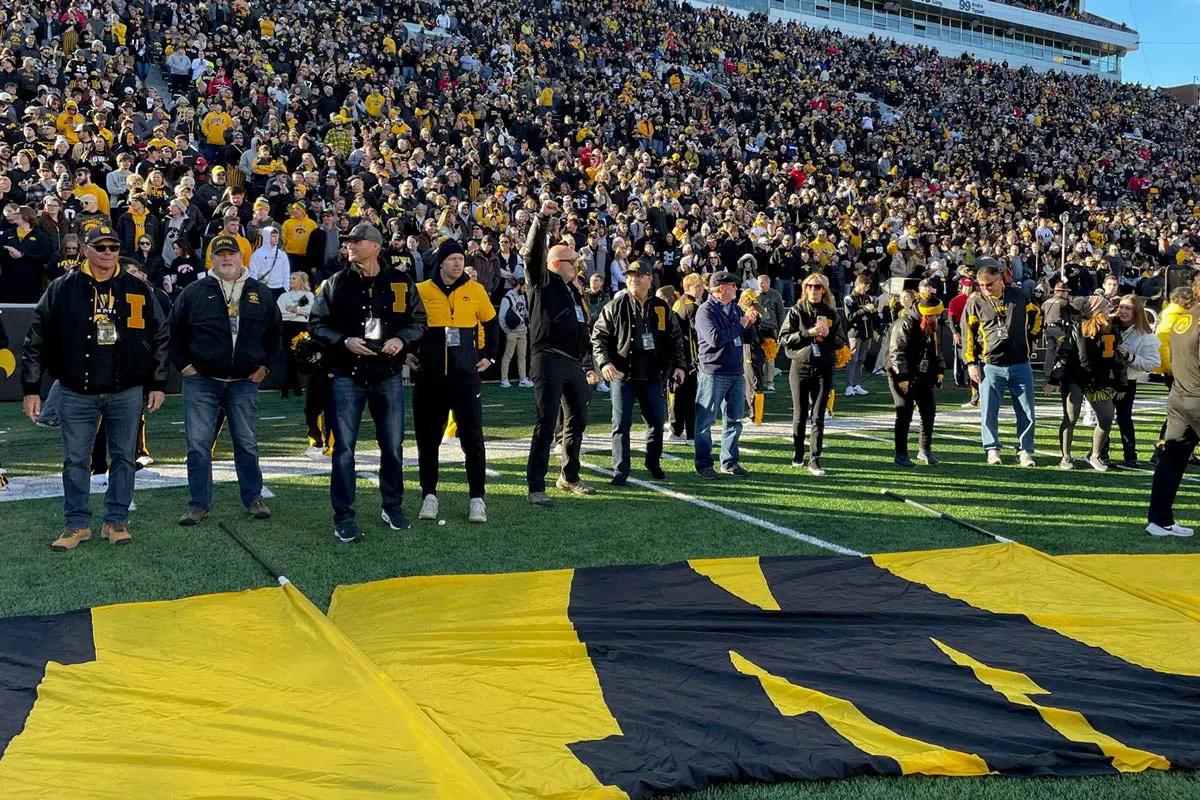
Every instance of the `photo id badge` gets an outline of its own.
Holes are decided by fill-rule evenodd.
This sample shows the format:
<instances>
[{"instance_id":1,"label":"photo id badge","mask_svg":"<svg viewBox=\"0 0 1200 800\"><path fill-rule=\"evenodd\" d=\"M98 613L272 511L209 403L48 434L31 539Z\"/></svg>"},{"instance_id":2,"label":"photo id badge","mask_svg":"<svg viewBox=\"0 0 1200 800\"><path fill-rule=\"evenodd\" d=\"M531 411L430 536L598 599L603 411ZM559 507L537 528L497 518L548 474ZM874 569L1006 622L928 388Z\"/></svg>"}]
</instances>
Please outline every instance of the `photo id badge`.
<instances>
[{"instance_id":1,"label":"photo id badge","mask_svg":"<svg viewBox=\"0 0 1200 800\"><path fill-rule=\"evenodd\" d=\"M364 331L364 340L373 341L377 342L382 340L382 321L378 318L371 317L366 320Z\"/></svg>"},{"instance_id":2,"label":"photo id badge","mask_svg":"<svg viewBox=\"0 0 1200 800\"><path fill-rule=\"evenodd\" d=\"M577 321L581 323L585 322L584 316L584 312L582 306L576 304L576 313Z\"/></svg>"},{"instance_id":3,"label":"photo id badge","mask_svg":"<svg viewBox=\"0 0 1200 800\"><path fill-rule=\"evenodd\" d=\"M460 344L460 340L461 330L456 327L447 327L445 330L445 339L447 347L458 347Z\"/></svg>"},{"instance_id":4,"label":"photo id badge","mask_svg":"<svg viewBox=\"0 0 1200 800\"><path fill-rule=\"evenodd\" d=\"M645 332L641 334L641 341L642 349L650 351L655 349L655 344L653 334L649 332Z\"/></svg>"},{"instance_id":5,"label":"photo id badge","mask_svg":"<svg viewBox=\"0 0 1200 800\"><path fill-rule=\"evenodd\" d=\"M737 336L733 341L733 345L736 347L741 347L743 343L741 337Z\"/></svg>"},{"instance_id":6,"label":"photo id badge","mask_svg":"<svg viewBox=\"0 0 1200 800\"><path fill-rule=\"evenodd\" d=\"M229 322L231 334L237 335L239 330L239 316L236 314L231 314L229 317Z\"/></svg>"},{"instance_id":7,"label":"photo id badge","mask_svg":"<svg viewBox=\"0 0 1200 800\"><path fill-rule=\"evenodd\" d=\"M96 320L97 343L100 345L109 346L114 345L118 339L118 332L114 322L109 316L99 316Z\"/></svg>"},{"instance_id":8,"label":"photo id badge","mask_svg":"<svg viewBox=\"0 0 1200 800\"><path fill-rule=\"evenodd\" d=\"M930 366L930 362L928 358L925 358L920 360L918 367L918 372L925 373L929 371Z\"/></svg>"},{"instance_id":9,"label":"photo id badge","mask_svg":"<svg viewBox=\"0 0 1200 800\"><path fill-rule=\"evenodd\" d=\"M821 356L821 347L819 342L814 340L813 344L811 345L812 351L813 356Z\"/></svg>"}]
</instances>

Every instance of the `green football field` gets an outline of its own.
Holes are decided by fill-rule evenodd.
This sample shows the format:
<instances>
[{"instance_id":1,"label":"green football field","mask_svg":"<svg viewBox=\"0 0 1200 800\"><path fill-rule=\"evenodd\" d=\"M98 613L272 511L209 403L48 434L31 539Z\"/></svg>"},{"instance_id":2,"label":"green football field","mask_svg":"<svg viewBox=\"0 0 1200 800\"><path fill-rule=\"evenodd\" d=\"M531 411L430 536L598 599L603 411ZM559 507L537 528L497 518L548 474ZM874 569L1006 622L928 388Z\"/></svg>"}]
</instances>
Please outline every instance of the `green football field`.
<instances>
[{"instance_id":1,"label":"green football field","mask_svg":"<svg viewBox=\"0 0 1200 800\"><path fill-rule=\"evenodd\" d=\"M1034 471L1014 467L1012 415L1001 424L1006 466L985 466L971 414L958 409L967 392L948 387L938 395L944 417L934 444L942 464L905 470L892 464L890 399L881 378L867 381L868 397L837 398L838 429L827 432L824 479L791 468L791 446L782 427L791 420L785 375L779 378L780 393L767 397L767 429L747 428L742 461L753 477L707 482L693 474L689 448L668 445L666 494L646 485L615 489L598 470L583 471L600 493L577 499L549 490L557 504L545 511L525 503L524 457L489 462L488 525L469 526L462 464L442 468L441 525L417 521L416 468L406 469L411 531L391 533L378 518L378 489L359 479L359 519L368 537L350 546L333 539L326 476L267 477L274 517L262 523L249 520L232 483L216 484L213 519L196 528L179 528L175 522L188 503L185 487L138 491L130 526L136 541L126 548L112 548L97 536L72 553L53 553L48 546L61 527L61 498L0 503L0 617L52 613L106 604L173 598L271 585L273 579L216 526L218 518L228 521L318 606L327 608L334 586L396 576L522 571L752 555L829 555L829 545L863 553L963 547L992 541L879 494L884 487L968 520L996 534L1051 553L1177 553L1195 551L1195 540L1150 538L1143 531L1151 478L1149 471L1094 472L1079 460L1073 473L1057 469L1057 397L1039 396L1038 463ZM1110 778L1025 780L936 778L860 779L823 783L715 787L690 797L727 800L915 798L919 799L1200 798L1200 775L1173 772ZM0 457L13 481L59 472L58 434L31 426L15 403L0 406ZM261 395L259 435L263 457L301 457L307 447L301 401ZM488 439L527 439L532 423L531 390L488 387L482 393ZM150 449L160 464L183 463L182 401L173 396L147 426ZM1163 416L1161 388L1143 387L1137 412L1141 457L1148 457ZM1185 524L1200 522L1197 482L1188 481L1181 490L1176 516ZM593 395L588 433L607 435L610 409L607 395ZM585 464L608 468L610 457L604 445L584 453ZM1075 456L1086 456L1091 432L1076 434ZM365 423L359 448L374 449L372 427ZM226 434L218 444L217 460L232 458ZM635 450L633 478L647 480ZM410 429L405 456L416 458ZM92 496L93 512L102 508L101 496ZM1121 455L1114 429L1113 456Z\"/></svg>"}]
</instances>

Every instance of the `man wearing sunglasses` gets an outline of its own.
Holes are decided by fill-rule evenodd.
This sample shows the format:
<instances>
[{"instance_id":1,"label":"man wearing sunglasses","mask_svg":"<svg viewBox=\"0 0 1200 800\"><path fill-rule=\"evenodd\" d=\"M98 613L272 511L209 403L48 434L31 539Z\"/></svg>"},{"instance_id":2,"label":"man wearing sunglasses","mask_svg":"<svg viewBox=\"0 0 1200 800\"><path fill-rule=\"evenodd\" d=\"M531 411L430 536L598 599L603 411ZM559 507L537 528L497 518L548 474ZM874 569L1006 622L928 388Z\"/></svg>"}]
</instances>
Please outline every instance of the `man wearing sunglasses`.
<instances>
[{"instance_id":1,"label":"man wearing sunglasses","mask_svg":"<svg viewBox=\"0 0 1200 800\"><path fill-rule=\"evenodd\" d=\"M980 258L977 263L977 280L982 293L970 297L964 309L966 341L964 355L971 381L979 385L981 412L981 437L989 465L1001 465L998 425L999 406L1005 389L1011 393L1017 424L1019 452L1017 461L1021 467L1036 467L1033 456L1035 427L1034 384L1030 361L1031 339L1041 331L1042 317L1039 307L1030 302L1019 287L1006 287L999 262L991 258Z\"/></svg>"},{"instance_id":2,"label":"man wearing sunglasses","mask_svg":"<svg viewBox=\"0 0 1200 800\"><path fill-rule=\"evenodd\" d=\"M89 501L91 456L98 426L102 419L107 434L110 469L101 536L114 544L128 544L132 539L126 523L134 487L134 460L144 387L149 411L154 412L162 405L167 374L168 334L166 318L149 285L119 267L120 245L116 231L106 223L90 229L85 240L86 264L52 282L35 309L23 346L22 373L25 415L35 423L41 408L40 385L46 374L61 382L59 409L63 445L64 531L51 546L58 551L71 550L91 537Z\"/></svg>"}]
</instances>

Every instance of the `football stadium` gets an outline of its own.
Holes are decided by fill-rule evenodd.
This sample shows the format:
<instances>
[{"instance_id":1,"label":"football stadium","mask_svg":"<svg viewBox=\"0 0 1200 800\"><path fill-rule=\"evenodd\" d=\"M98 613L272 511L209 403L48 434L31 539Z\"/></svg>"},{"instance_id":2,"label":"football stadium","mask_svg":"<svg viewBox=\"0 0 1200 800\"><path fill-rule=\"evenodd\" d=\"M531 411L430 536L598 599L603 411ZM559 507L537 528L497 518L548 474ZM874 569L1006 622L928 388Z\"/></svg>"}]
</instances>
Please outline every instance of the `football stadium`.
<instances>
[{"instance_id":1,"label":"football stadium","mask_svg":"<svg viewBox=\"0 0 1200 800\"><path fill-rule=\"evenodd\" d=\"M1200 114L1185 90L1129 80L1164 42L1079 0L603 0L324 2L17 0L0 11L0 580L0 799L312 798L826 800L1200 798L1200 558L1190 523L1200 521Z\"/></svg>"}]
</instances>

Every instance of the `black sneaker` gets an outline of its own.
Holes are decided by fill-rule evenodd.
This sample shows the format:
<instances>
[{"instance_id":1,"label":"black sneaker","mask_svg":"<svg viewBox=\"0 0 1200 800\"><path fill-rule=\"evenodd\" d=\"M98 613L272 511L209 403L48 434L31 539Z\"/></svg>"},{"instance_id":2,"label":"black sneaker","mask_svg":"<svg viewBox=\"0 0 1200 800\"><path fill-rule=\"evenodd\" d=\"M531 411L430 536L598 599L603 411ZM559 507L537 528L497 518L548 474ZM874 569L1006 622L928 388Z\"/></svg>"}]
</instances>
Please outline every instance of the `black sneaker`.
<instances>
[{"instance_id":1,"label":"black sneaker","mask_svg":"<svg viewBox=\"0 0 1200 800\"><path fill-rule=\"evenodd\" d=\"M751 474L738 464L736 464L729 468L721 467L721 473L724 474L740 478L748 478Z\"/></svg>"},{"instance_id":2,"label":"black sneaker","mask_svg":"<svg viewBox=\"0 0 1200 800\"><path fill-rule=\"evenodd\" d=\"M924 463L930 466L937 466L940 462L930 450L920 450L917 457L917 461Z\"/></svg>"},{"instance_id":3,"label":"black sneaker","mask_svg":"<svg viewBox=\"0 0 1200 800\"><path fill-rule=\"evenodd\" d=\"M667 476L661 467L648 467L647 470L652 479L660 481L666 480Z\"/></svg>"},{"instance_id":4,"label":"black sneaker","mask_svg":"<svg viewBox=\"0 0 1200 800\"><path fill-rule=\"evenodd\" d=\"M915 467L915 464L908 455L903 455L901 456L896 456L894 460L895 465L902 467L910 468Z\"/></svg>"},{"instance_id":5,"label":"black sneaker","mask_svg":"<svg viewBox=\"0 0 1200 800\"><path fill-rule=\"evenodd\" d=\"M719 478L718 473L711 467L701 469L697 469L696 472L702 478L708 480L715 480Z\"/></svg>"},{"instance_id":6,"label":"black sneaker","mask_svg":"<svg viewBox=\"0 0 1200 800\"><path fill-rule=\"evenodd\" d=\"M627 476L621 475L614 475L610 481L610 485L617 487L626 487L628 479Z\"/></svg>"},{"instance_id":7,"label":"black sneaker","mask_svg":"<svg viewBox=\"0 0 1200 800\"><path fill-rule=\"evenodd\" d=\"M1136 457L1128 457L1123 459L1123 465L1127 468L1136 469L1140 467L1140 463Z\"/></svg>"},{"instance_id":8,"label":"black sneaker","mask_svg":"<svg viewBox=\"0 0 1200 800\"><path fill-rule=\"evenodd\" d=\"M411 524L402 509L396 509L390 512L386 510L381 511L381 519L394 531L406 530L411 528Z\"/></svg>"},{"instance_id":9,"label":"black sneaker","mask_svg":"<svg viewBox=\"0 0 1200 800\"><path fill-rule=\"evenodd\" d=\"M334 535L340 542L349 543L357 541L363 537L363 533L353 518L339 523L335 523Z\"/></svg>"}]
</instances>

